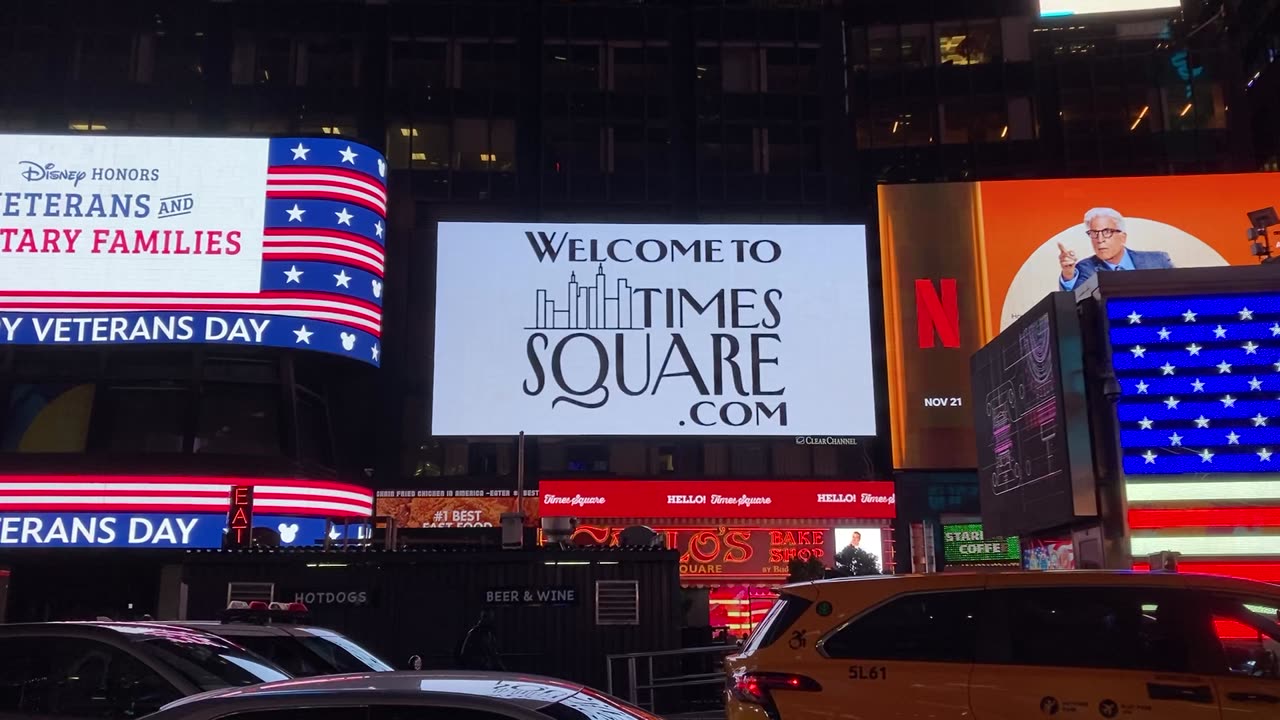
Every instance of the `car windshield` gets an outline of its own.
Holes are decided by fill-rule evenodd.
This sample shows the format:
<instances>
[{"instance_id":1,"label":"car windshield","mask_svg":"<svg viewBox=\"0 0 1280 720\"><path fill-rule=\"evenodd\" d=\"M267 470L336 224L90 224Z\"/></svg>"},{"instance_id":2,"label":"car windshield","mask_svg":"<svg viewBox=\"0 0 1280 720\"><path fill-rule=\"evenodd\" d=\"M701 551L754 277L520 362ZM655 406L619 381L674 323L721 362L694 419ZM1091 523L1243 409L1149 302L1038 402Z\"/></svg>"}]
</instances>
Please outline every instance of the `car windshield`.
<instances>
[{"instance_id":1,"label":"car windshield","mask_svg":"<svg viewBox=\"0 0 1280 720\"><path fill-rule=\"evenodd\" d=\"M312 630L310 636L298 638L307 649L318 655L338 672L367 672L371 670L379 672L391 672L394 668L344 636L333 632Z\"/></svg>"},{"instance_id":2,"label":"car windshield","mask_svg":"<svg viewBox=\"0 0 1280 720\"><path fill-rule=\"evenodd\" d=\"M312 629L303 634L291 635L231 635L233 640L268 659L295 677L303 677L354 672L361 673L373 671L378 672L393 671L392 667L343 636L327 631Z\"/></svg>"},{"instance_id":3,"label":"car windshield","mask_svg":"<svg viewBox=\"0 0 1280 720\"><path fill-rule=\"evenodd\" d=\"M263 658L218 637L186 629L154 626L116 626L115 629L128 636L130 640L145 647L149 656L164 664L202 690L212 690L289 679L289 675Z\"/></svg>"}]
</instances>

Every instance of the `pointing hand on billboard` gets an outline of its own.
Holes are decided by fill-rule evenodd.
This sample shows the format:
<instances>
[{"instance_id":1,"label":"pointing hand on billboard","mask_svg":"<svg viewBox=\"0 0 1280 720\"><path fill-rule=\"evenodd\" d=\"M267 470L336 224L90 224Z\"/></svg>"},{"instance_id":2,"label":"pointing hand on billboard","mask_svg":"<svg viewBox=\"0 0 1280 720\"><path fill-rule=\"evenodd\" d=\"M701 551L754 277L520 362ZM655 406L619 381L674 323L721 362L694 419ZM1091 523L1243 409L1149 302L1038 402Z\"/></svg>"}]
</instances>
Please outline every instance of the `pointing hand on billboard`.
<instances>
[{"instance_id":1,"label":"pointing hand on billboard","mask_svg":"<svg viewBox=\"0 0 1280 720\"><path fill-rule=\"evenodd\" d=\"M1059 256L1062 278L1068 281L1072 280L1075 276L1076 272L1076 265L1078 261L1075 252L1065 248L1063 244L1059 241L1058 246L1060 252Z\"/></svg>"}]
</instances>

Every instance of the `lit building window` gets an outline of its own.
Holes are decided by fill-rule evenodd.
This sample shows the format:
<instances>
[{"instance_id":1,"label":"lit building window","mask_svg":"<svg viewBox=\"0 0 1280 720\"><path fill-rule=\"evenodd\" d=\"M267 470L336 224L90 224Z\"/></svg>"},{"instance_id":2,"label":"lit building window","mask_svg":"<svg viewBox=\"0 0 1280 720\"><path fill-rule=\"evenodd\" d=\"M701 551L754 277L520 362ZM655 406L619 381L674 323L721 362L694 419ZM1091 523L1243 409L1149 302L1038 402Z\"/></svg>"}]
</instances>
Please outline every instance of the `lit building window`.
<instances>
[{"instance_id":1,"label":"lit building window","mask_svg":"<svg viewBox=\"0 0 1280 720\"><path fill-rule=\"evenodd\" d=\"M1001 34L999 22L970 22L963 24L946 24L938 26L938 41L939 63L943 65L971 65L998 62L1001 57Z\"/></svg>"}]
</instances>

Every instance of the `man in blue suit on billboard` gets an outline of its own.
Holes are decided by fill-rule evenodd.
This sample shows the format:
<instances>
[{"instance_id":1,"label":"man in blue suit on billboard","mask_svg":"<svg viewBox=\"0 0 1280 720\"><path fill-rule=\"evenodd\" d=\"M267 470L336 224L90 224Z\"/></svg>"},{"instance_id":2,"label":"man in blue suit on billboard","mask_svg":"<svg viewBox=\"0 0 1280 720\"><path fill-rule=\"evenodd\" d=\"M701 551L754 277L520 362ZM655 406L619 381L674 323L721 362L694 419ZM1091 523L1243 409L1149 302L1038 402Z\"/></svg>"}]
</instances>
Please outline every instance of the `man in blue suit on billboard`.
<instances>
[{"instance_id":1,"label":"man in blue suit on billboard","mask_svg":"<svg viewBox=\"0 0 1280 720\"><path fill-rule=\"evenodd\" d=\"M1112 208L1093 208L1085 214L1084 225L1094 250L1094 255L1079 261L1074 253L1059 242L1061 275L1059 279L1061 290L1071 290L1097 272L1151 269L1168 269L1174 266L1168 253L1160 251L1139 251L1126 249L1127 236L1124 217Z\"/></svg>"}]
</instances>

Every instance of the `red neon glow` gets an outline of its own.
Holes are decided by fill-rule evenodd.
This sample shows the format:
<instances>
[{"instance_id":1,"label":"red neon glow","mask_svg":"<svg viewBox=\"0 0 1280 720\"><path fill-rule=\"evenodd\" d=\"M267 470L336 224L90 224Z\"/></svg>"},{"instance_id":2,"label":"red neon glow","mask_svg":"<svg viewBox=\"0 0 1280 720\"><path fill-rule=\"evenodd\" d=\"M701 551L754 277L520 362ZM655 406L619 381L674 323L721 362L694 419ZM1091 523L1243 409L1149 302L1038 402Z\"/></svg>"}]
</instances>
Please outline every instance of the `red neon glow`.
<instances>
[{"instance_id":1,"label":"red neon glow","mask_svg":"<svg viewBox=\"0 0 1280 720\"><path fill-rule=\"evenodd\" d=\"M715 588L710 591L710 626L715 627L726 627L732 635L743 636L752 631L765 617L776 601L777 593L760 587L741 586L737 587Z\"/></svg>"},{"instance_id":2,"label":"red neon glow","mask_svg":"<svg viewBox=\"0 0 1280 720\"><path fill-rule=\"evenodd\" d=\"M233 547L246 547L251 542L252 528L253 502L253 490L246 486L234 486L231 492L231 505L227 527L229 534L228 540Z\"/></svg>"},{"instance_id":3,"label":"red neon glow","mask_svg":"<svg viewBox=\"0 0 1280 720\"><path fill-rule=\"evenodd\" d=\"M1190 562L1181 559L1178 564L1179 572L1210 574L1271 583L1280 583L1280 562L1244 562L1236 563ZM1148 563L1136 563L1132 566L1135 571L1146 572L1150 569Z\"/></svg>"},{"instance_id":4,"label":"red neon glow","mask_svg":"<svg viewBox=\"0 0 1280 720\"><path fill-rule=\"evenodd\" d=\"M0 511L51 512L92 512L227 513L231 507L230 494L233 487L253 487L253 510L261 514L339 518L366 518L372 516L374 499L372 490L345 483L296 479L125 475L108 476L15 474L0 476Z\"/></svg>"},{"instance_id":5,"label":"red neon glow","mask_svg":"<svg viewBox=\"0 0 1280 720\"><path fill-rule=\"evenodd\" d=\"M1205 527L1280 527L1280 507L1264 507L1260 508L1179 508L1157 509L1131 509L1128 514L1130 529L1198 528Z\"/></svg>"},{"instance_id":6,"label":"red neon glow","mask_svg":"<svg viewBox=\"0 0 1280 720\"><path fill-rule=\"evenodd\" d=\"M1217 636L1221 639L1236 640L1250 640L1257 639L1260 633L1256 630L1243 623L1230 619L1216 618L1213 620Z\"/></svg>"},{"instance_id":7,"label":"red neon glow","mask_svg":"<svg viewBox=\"0 0 1280 720\"><path fill-rule=\"evenodd\" d=\"M654 530L664 535L666 547L680 551L680 576L687 580L712 580L722 582L784 582L789 575L789 561L797 558L803 560L816 559L829 566L835 551L834 533L825 529L798 528L686 527L659 527ZM575 544L600 545L617 545L623 526L605 527L582 524L572 535Z\"/></svg>"}]
</instances>

